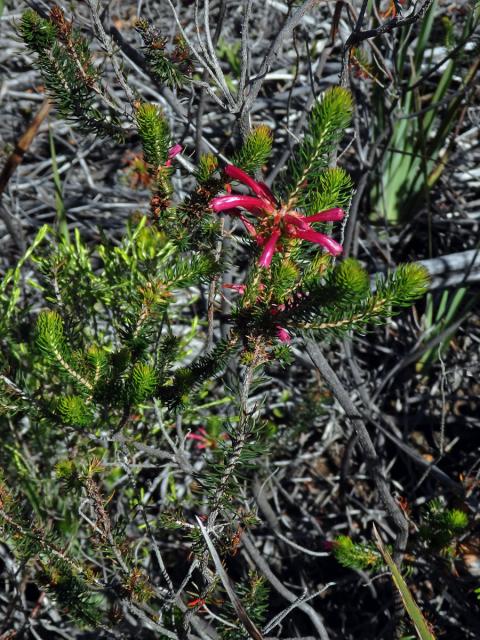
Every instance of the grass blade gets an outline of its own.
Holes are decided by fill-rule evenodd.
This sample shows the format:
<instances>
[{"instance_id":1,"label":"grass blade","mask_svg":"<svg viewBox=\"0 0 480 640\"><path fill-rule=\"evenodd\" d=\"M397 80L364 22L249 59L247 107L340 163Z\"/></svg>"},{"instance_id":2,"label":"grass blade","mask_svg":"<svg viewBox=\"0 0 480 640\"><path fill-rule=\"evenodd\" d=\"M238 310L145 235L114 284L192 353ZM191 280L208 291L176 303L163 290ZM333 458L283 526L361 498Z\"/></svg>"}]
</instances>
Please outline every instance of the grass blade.
<instances>
[{"instance_id":1,"label":"grass blade","mask_svg":"<svg viewBox=\"0 0 480 640\"><path fill-rule=\"evenodd\" d=\"M66 215L61 178L58 168L55 145L53 135L51 129L49 129L49 141L55 192L55 204L57 228L60 235L67 244L69 244L70 240Z\"/></svg>"},{"instance_id":2,"label":"grass blade","mask_svg":"<svg viewBox=\"0 0 480 640\"><path fill-rule=\"evenodd\" d=\"M419 638L422 640L435 640L435 636L431 632L425 619L414 599L398 568L384 545L375 526L373 526L373 532L376 544L385 562L390 569L393 581L401 596L405 606L406 610L414 625Z\"/></svg>"}]
</instances>

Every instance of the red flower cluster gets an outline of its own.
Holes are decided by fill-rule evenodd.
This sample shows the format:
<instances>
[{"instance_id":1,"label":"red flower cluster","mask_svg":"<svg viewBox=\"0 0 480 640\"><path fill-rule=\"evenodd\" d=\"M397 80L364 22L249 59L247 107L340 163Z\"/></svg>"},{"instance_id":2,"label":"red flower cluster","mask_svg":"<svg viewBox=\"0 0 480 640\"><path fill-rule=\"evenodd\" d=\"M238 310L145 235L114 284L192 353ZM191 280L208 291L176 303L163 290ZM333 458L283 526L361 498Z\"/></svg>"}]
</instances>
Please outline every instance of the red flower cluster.
<instances>
[{"instance_id":1,"label":"red flower cluster","mask_svg":"<svg viewBox=\"0 0 480 640\"><path fill-rule=\"evenodd\" d=\"M232 165L227 165L225 172L228 176L245 184L254 192L255 196L236 194L226 195L213 198L210 204L215 212L225 211L238 216L249 233L263 249L258 263L260 267L268 268L275 253L281 249L279 245L282 239L299 239L319 244L334 256L339 255L342 251L342 246L330 237L313 229L310 225L315 222L333 222L342 220L344 216L343 210L339 208L334 208L308 216L304 216L278 202L268 187L262 182L256 181L242 170ZM239 207L256 216L259 222L258 227L254 226L244 215Z\"/></svg>"}]
</instances>

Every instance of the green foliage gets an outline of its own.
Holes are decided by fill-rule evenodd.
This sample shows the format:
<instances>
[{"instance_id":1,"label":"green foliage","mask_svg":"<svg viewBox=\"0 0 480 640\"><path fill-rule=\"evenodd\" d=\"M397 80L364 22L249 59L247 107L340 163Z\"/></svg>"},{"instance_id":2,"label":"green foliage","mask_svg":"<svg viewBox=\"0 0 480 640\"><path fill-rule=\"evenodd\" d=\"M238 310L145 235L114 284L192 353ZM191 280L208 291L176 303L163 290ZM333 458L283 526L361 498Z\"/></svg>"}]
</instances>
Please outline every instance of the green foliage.
<instances>
[{"instance_id":1,"label":"green foliage","mask_svg":"<svg viewBox=\"0 0 480 640\"><path fill-rule=\"evenodd\" d=\"M479 296L472 293L470 287L457 287L427 294L425 310L423 317L424 335L424 342L431 340L441 333L445 336L444 340L437 346L425 350L416 364L417 371L425 372L430 366L446 353L453 340L459 315L466 313L468 309L474 308Z\"/></svg>"},{"instance_id":2,"label":"green foliage","mask_svg":"<svg viewBox=\"0 0 480 640\"><path fill-rule=\"evenodd\" d=\"M397 82L396 90L401 95L392 114L392 101L377 87L373 92L373 103L371 109L377 116L372 120L374 126L373 139L390 132L384 143L385 151L376 167L376 176L371 193L372 205L372 217L385 217L391 224L409 220L423 207L430 191L442 176L449 165L449 159L455 139L454 131L462 119L466 99L468 104L477 75L477 56L474 50L467 50L463 45L455 52L459 43L475 43L480 17L475 11L469 9L456 16L456 30L452 29L450 17L443 21L448 58L438 71L433 92L427 82L417 84L420 78L429 76L435 69L435 63L430 56L429 51L436 28L436 3L433 2L421 23L418 31L398 30L398 40L395 45L398 54L395 58ZM458 92L456 82L457 77L462 77L462 90Z\"/></svg>"},{"instance_id":3,"label":"green foliage","mask_svg":"<svg viewBox=\"0 0 480 640\"><path fill-rule=\"evenodd\" d=\"M159 391L160 397L172 408L177 409L186 405L191 397L192 392L197 389L206 381L222 373L226 366L236 346L236 340L231 338L217 343L214 348L209 354L202 356L196 360L191 365L177 369L168 384Z\"/></svg>"},{"instance_id":4,"label":"green foliage","mask_svg":"<svg viewBox=\"0 0 480 640\"><path fill-rule=\"evenodd\" d=\"M265 623L268 608L269 592L269 588L264 578L253 571L250 571L247 582L236 583L235 588L238 596L249 618L257 627L261 627ZM241 628L232 629L230 626L226 626L223 631L222 636L223 640L243 640L245 637L245 631ZM234 622L238 622L238 617L235 612L231 603L227 601L223 609L224 615Z\"/></svg>"},{"instance_id":5,"label":"green foliage","mask_svg":"<svg viewBox=\"0 0 480 640\"><path fill-rule=\"evenodd\" d=\"M218 161L216 157L212 154L201 154L197 168L196 176L199 184L205 184L209 182L213 177L218 168Z\"/></svg>"},{"instance_id":6,"label":"green foliage","mask_svg":"<svg viewBox=\"0 0 480 640\"><path fill-rule=\"evenodd\" d=\"M225 182L218 171L218 159L210 154L203 154L200 158L196 172L197 184L193 190L175 209L170 208L161 215L157 222L159 228L182 252L199 251L203 254L211 257L215 252L218 241L219 222L217 216L212 217L210 207L210 202L224 186Z\"/></svg>"},{"instance_id":7,"label":"green foliage","mask_svg":"<svg viewBox=\"0 0 480 640\"><path fill-rule=\"evenodd\" d=\"M293 356L288 344L279 340L280 327L293 333L312 330L339 335L387 319L423 294L428 283L425 270L417 265L404 265L371 288L369 276L357 260L337 261L290 236L267 270L248 269L245 294L232 309L221 314L231 333L210 345L210 330L219 317L214 295L226 262L235 262L235 255L221 251L219 216L213 214L209 202L226 184L215 156L201 156L196 173L197 184L184 200L173 207L168 152L171 136L165 117L156 105L138 104L133 113L152 184L152 221L142 218L128 225L123 238L86 244L76 230L69 238L62 208L63 238L45 229L25 257L34 261L35 304L19 310L21 267L9 272L0 287L0 306L6 312L0 354L3 375L0 396L9 447L3 457L38 519L28 521L16 507L17 496L0 485L0 521L7 541L23 561L35 560L36 578L61 609L93 628L106 620L107 601L120 599L134 617L139 606L162 594L161 603L139 609L143 618L157 610L177 629L182 629L182 613L173 606L174 585L147 574L158 525L188 533L202 572L205 568L205 542L191 515L208 508L216 541L234 546L221 532L252 527L256 516L244 513L244 495L261 458L265 458L279 427L261 422L259 409L250 409L249 397L261 386L260 368L275 359L286 365ZM47 20L27 10L18 29L31 51L36 53L48 89L63 115L99 135L120 135L109 91L105 91L85 40L55 7ZM334 150L349 123L352 107L350 93L337 87L327 91L310 114L308 130L288 169L287 207L301 207L306 214L333 207L348 207L353 183L344 169L328 167ZM178 87L188 78L186 44L177 38L173 47L143 20L137 25L152 74L170 87ZM250 173L261 171L270 156L273 138L267 126L257 126L231 160ZM248 582L238 580L238 594L251 620L263 626L269 604L265 581L252 573ZM342 565L374 570L382 564L378 551L341 535L333 548ZM246 372L237 408L230 390L219 387L217 379L235 357ZM21 411L35 455L24 461L22 436L14 440L9 420ZM143 455L168 461L167 486L144 483L158 474L155 465L142 460ZM179 435L198 428L202 454L184 440L175 442L175 427ZM451 510L442 523L450 532L461 529L461 515ZM220 622L223 639L240 640L244 633ZM151 507L154 494L175 507L175 514ZM190 479L177 491L178 474L185 469ZM102 567L102 580L90 569L89 557ZM225 619L237 624L234 611L225 603ZM238 266L242 273L252 246L245 242L246 254ZM109 519L112 504L123 517ZM193 470L186 454L198 455ZM201 339L210 346L207 352L198 349ZM104 458L106 472L96 481ZM206 590L221 589L214 579ZM228 418L218 406L228 404ZM236 388L229 370L228 384ZM33 335L37 348L29 348Z\"/></svg>"},{"instance_id":8,"label":"green foliage","mask_svg":"<svg viewBox=\"0 0 480 640\"><path fill-rule=\"evenodd\" d=\"M67 491L78 490L81 486L80 472L74 460L68 459L60 459L55 466L55 475L58 480L60 480Z\"/></svg>"},{"instance_id":9,"label":"green foliage","mask_svg":"<svg viewBox=\"0 0 480 640\"><path fill-rule=\"evenodd\" d=\"M468 527L468 515L463 511L456 509L446 509L438 498L429 502L423 515L423 521L420 527L420 535L433 551L449 554L453 553L452 542Z\"/></svg>"},{"instance_id":10,"label":"green foliage","mask_svg":"<svg viewBox=\"0 0 480 640\"><path fill-rule=\"evenodd\" d=\"M93 63L88 42L79 32L73 29L72 24L65 17L61 9L55 5L52 9L48 19L43 19L34 9L29 9L24 12L18 25L18 33L30 51L37 55L36 64L41 73L48 93L54 101L61 116L76 123L83 131L94 133L99 136L107 136L121 142L125 137L116 111L100 81L98 72Z\"/></svg>"},{"instance_id":11,"label":"green foliage","mask_svg":"<svg viewBox=\"0 0 480 640\"><path fill-rule=\"evenodd\" d=\"M56 535L44 527L41 523L27 520L18 501L18 497L5 486L2 475L0 479L0 532L3 538L16 552L18 556L26 561L32 557L36 557L35 568L35 577L41 586L58 604L72 620L88 626L96 626L102 618L102 609L103 595L99 592L95 577L62 550Z\"/></svg>"},{"instance_id":12,"label":"green foliage","mask_svg":"<svg viewBox=\"0 0 480 640\"><path fill-rule=\"evenodd\" d=\"M197 480L204 492L208 496L215 508L221 508L230 514L235 514L235 498L238 494L240 483L247 481L250 475L254 470L258 460L265 452L265 444L261 438L261 428L252 421L247 419L240 434L233 422L225 425L225 433L228 438L217 440L217 445L212 451L205 469L197 475Z\"/></svg>"},{"instance_id":13,"label":"green foliage","mask_svg":"<svg viewBox=\"0 0 480 640\"><path fill-rule=\"evenodd\" d=\"M452 49L455 45L454 23L449 16L446 15L442 17L442 25L444 29L445 33L445 45L447 49Z\"/></svg>"},{"instance_id":14,"label":"green foliage","mask_svg":"<svg viewBox=\"0 0 480 640\"><path fill-rule=\"evenodd\" d=\"M170 206L170 199L173 191L171 181L172 170L169 165L168 158L168 151L171 141L169 126L163 113L160 108L152 104L142 103L136 109L135 116L138 130L142 143L144 160L147 164L147 170L152 179L151 186L153 194L151 201L151 208L154 218L158 219Z\"/></svg>"},{"instance_id":15,"label":"green foliage","mask_svg":"<svg viewBox=\"0 0 480 640\"><path fill-rule=\"evenodd\" d=\"M445 525L448 529L454 532L458 533L464 530L468 525L468 515L464 512L460 510L456 509L448 509L444 517Z\"/></svg>"},{"instance_id":16,"label":"green foliage","mask_svg":"<svg viewBox=\"0 0 480 640\"><path fill-rule=\"evenodd\" d=\"M11 319L14 314L15 308L20 298L21 294L20 282L22 273L22 269L45 239L49 231L49 227L45 224L39 230L31 245L26 251L24 255L18 262L15 268L8 269L0 283L0 336L5 337L11 328Z\"/></svg>"},{"instance_id":17,"label":"green foliage","mask_svg":"<svg viewBox=\"0 0 480 640\"><path fill-rule=\"evenodd\" d=\"M106 377L109 360L109 356L107 351L97 345L91 345L88 349L86 355L86 362L93 385L96 386L102 378Z\"/></svg>"},{"instance_id":18,"label":"green foliage","mask_svg":"<svg viewBox=\"0 0 480 640\"><path fill-rule=\"evenodd\" d=\"M148 602L154 596L154 590L147 577L143 571L135 567L129 574L123 585L123 588L131 600L135 602L142 603Z\"/></svg>"},{"instance_id":19,"label":"green foliage","mask_svg":"<svg viewBox=\"0 0 480 640\"><path fill-rule=\"evenodd\" d=\"M336 300L340 306L348 306L359 301L368 296L370 289L370 280L368 274L358 261L352 258L348 258L341 262L333 272L332 277L332 283L338 293Z\"/></svg>"},{"instance_id":20,"label":"green foliage","mask_svg":"<svg viewBox=\"0 0 480 640\"><path fill-rule=\"evenodd\" d=\"M300 270L293 260L285 259L273 266L271 279L272 285L272 295L275 300L282 301L289 295L293 293L298 287L300 279Z\"/></svg>"},{"instance_id":21,"label":"green foliage","mask_svg":"<svg viewBox=\"0 0 480 640\"><path fill-rule=\"evenodd\" d=\"M58 230L59 234L63 237L64 241L69 242L69 233L66 215L65 204L64 200L62 182L58 167L57 157L54 138L52 129L49 129L49 138L51 162L52 162L53 179L55 190L56 227Z\"/></svg>"},{"instance_id":22,"label":"green foliage","mask_svg":"<svg viewBox=\"0 0 480 640\"><path fill-rule=\"evenodd\" d=\"M221 60L227 61L234 76L237 77L240 75L241 67L241 47L240 43L232 41L228 41L220 37L218 45L218 55Z\"/></svg>"},{"instance_id":23,"label":"green foliage","mask_svg":"<svg viewBox=\"0 0 480 640\"><path fill-rule=\"evenodd\" d=\"M168 149L170 145L170 133L168 124L160 108L152 104L142 103L137 109L135 115L139 134L141 139L145 161L149 164L156 170L167 161L168 155Z\"/></svg>"},{"instance_id":24,"label":"green foliage","mask_svg":"<svg viewBox=\"0 0 480 640\"><path fill-rule=\"evenodd\" d=\"M275 358L285 368L290 365L294 362L295 357L290 348L288 344L279 343L274 345L272 352Z\"/></svg>"},{"instance_id":25,"label":"green foliage","mask_svg":"<svg viewBox=\"0 0 480 640\"><path fill-rule=\"evenodd\" d=\"M361 543L356 543L348 536L341 535L336 538L333 544L333 552L338 562L344 567L362 570L369 570L375 572L379 571L382 567L384 563L381 555L373 544Z\"/></svg>"},{"instance_id":26,"label":"green foliage","mask_svg":"<svg viewBox=\"0 0 480 640\"><path fill-rule=\"evenodd\" d=\"M55 311L46 311L39 314L36 326L36 341L37 345L48 361L55 366L68 379L87 392L91 392L93 388L92 384L78 369L78 364L73 355L67 347L65 342L63 321L59 314ZM65 405L59 408L66 420L69 414L73 420L80 419L80 410L79 399L68 398ZM68 407L71 407L72 413L68 413Z\"/></svg>"},{"instance_id":27,"label":"green foliage","mask_svg":"<svg viewBox=\"0 0 480 640\"><path fill-rule=\"evenodd\" d=\"M340 288L334 280L333 287L325 289L321 286L312 296L320 305L323 294L326 304L322 307L317 309L317 319L306 323L303 328L331 332L338 335L353 329L357 331L365 330L370 323L380 323L399 312L399 308L409 306L427 291L429 280L429 274L423 266L415 263L401 265L392 273L382 280L378 279L375 294L365 287L365 275L361 275L361 269L358 264L353 270L350 263L346 270L341 267ZM344 280L347 270L351 270L350 280ZM315 314L315 310L311 309L306 312ZM297 315L295 309L292 315Z\"/></svg>"},{"instance_id":28,"label":"green foliage","mask_svg":"<svg viewBox=\"0 0 480 640\"><path fill-rule=\"evenodd\" d=\"M384 545L374 525L373 531L376 541L377 547L390 571L393 582L400 595L406 610L414 626L420 640L435 640L435 639L425 618L417 604L400 571L393 560L389 551Z\"/></svg>"},{"instance_id":29,"label":"green foliage","mask_svg":"<svg viewBox=\"0 0 480 640\"><path fill-rule=\"evenodd\" d=\"M309 259L303 270L302 279L302 284L305 290L309 291L316 287L320 286L332 262L331 257L328 253L317 252Z\"/></svg>"},{"instance_id":30,"label":"green foliage","mask_svg":"<svg viewBox=\"0 0 480 640\"><path fill-rule=\"evenodd\" d=\"M57 410L64 422L69 425L80 427L88 426L92 420L92 413L90 409L83 398L79 396L68 395L59 398L57 405Z\"/></svg>"},{"instance_id":31,"label":"green foliage","mask_svg":"<svg viewBox=\"0 0 480 640\"><path fill-rule=\"evenodd\" d=\"M414 301L425 294L428 288L430 278L427 269L422 265L418 263L408 263L399 265L395 271L387 277L384 283L379 280L377 283L378 291L378 295L388 299L391 305L405 307L410 306Z\"/></svg>"},{"instance_id":32,"label":"green foliage","mask_svg":"<svg viewBox=\"0 0 480 640\"><path fill-rule=\"evenodd\" d=\"M415 263L401 265L392 274L377 279L375 292L370 291L370 277L357 261L349 259L331 268L329 256L319 255L305 268L305 277L298 275L298 283L295 287L296 270L294 265L284 260L284 266L272 267L270 283L267 279L261 289L257 280L254 288L249 287L233 314L240 335L248 335L260 328L269 336L276 335L276 327L281 326L294 333L309 330L340 336L351 330L362 332L367 330L369 324L379 324L398 313L402 307L408 307L428 289L429 275L423 266Z\"/></svg>"},{"instance_id":33,"label":"green foliage","mask_svg":"<svg viewBox=\"0 0 480 640\"><path fill-rule=\"evenodd\" d=\"M204 382L224 369L231 347L222 343L211 354L186 367L181 365L188 339L179 339L171 333L170 322L176 322L177 314L191 298L187 288L211 281L218 271L219 265L207 254L192 253L186 261L172 245L165 243L164 237L142 219L138 225L130 228L122 244L100 243L95 249L87 249L76 232L72 242L49 240L49 244L35 260L42 277L42 292L46 305L54 308L43 311L36 318L34 333L37 350L31 353L33 360L25 366L21 357L8 385L3 380L0 389L0 406L7 417L26 410L32 417L60 423L95 431L98 424L121 425L124 412L133 411L154 398L164 398L169 406L178 406ZM25 376L31 389L41 389L41 402L27 402L28 396L23 390ZM180 305L176 302L177 295L186 301ZM177 311L169 311L173 302Z\"/></svg>"},{"instance_id":34,"label":"green foliage","mask_svg":"<svg viewBox=\"0 0 480 640\"><path fill-rule=\"evenodd\" d=\"M29 48L34 52L40 55L43 54L44 50L54 45L58 31L52 21L41 18L39 14L31 8L24 12L18 25L19 33Z\"/></svg>"},{"instance_id":35,"label":"green foliage","mask_svg":"<svg viewBox=\"0 0 480 640\"><path fill-rule=\"evenodd\" d=\"M101 594L93 592L90 586L85 580L74 571L69 563L58 559L52 564L50 558L48 563L44 563L38 577L40 583L72 620L93 628L100 623L103 617L102 605L103 599Z\"/></svg>"},{"instance_id":36,"label":"green foliage","mask_svg":"<svg viewBox=\"0 0 480 640\"><path fill-rule=\"evenodd\" d=\"M350 202L353 186L352 180L348 173L342 168L338 167L333 167L322 171L315 180L315 184L310 186L302 197L302 203L306 214L310 214L336 207L347 208Z\"/></svg>"},{"instance_id":37,"label":"green foliage","mask_svg":"<svg viewBox=\"0 0 480 640\"><path fill-rule=\"evenodd\" d=\"M174 48L169 50L167 38L161 36L157 29L151 26L146 19L137 20L136 29L142 38L144 44L143 49L149 67L153 75L160 83L164 84L173 89L178 88L185 84L189 79L192 69L186 44L181 37L177 36L174 40L175 44Z\"/></svg>"},{"instance_id":38,"label":"green foliage","mask_svg":"<svg viewBox=\"0 0 480 640\"><path fill-rule=\"evenodd\" d=\"M302 205L306 196L312 199L311 192L324 192L325 185L329 180L337 183L337 190L341 193L346 190L347 178L340 173L327 176L324 172L327 167L332 153L343 136L346 128L350 123L352 111L352 98L349 91L341 87L333 87L324 92L322 97L315 105L310 115L307 131L293 158L289 164L286 174L288 181L285 188L291 204L298 203Z\"/></svg>"},{"instance_id":39,"label":"green foliage","mask_svg":"<svg viewBox=\"0 0 480 640\"><path fill-rule=\"evenodd\" d=\"M39 314L36 329L36 340L39 347L44 354L54 360L57 360L56 353L61 353L64 349L64 340L63 321L59 314L55 311L46 311Z\"/></svg>"},{"instance_id":40,"label":"green foliage","mask_svg":"<svg viewBox=\"0 0 480 640\"><path fill-rule=\"evenodd\" d=\"M265 125L260 125L255 127L251 130L242 146L232 159L232 163L247 172L252 174L259 170L267 161L271 153L273 140L271 130Z\"/></svg>"},{"instance_id":41,"label":"green foliage","mask_svg":"<svg viewBox=\"0 0 480 640\"><path fill-rule=\"evenodd\" d=\"M154 368L147 363L137 362L133 367L131 379L131 386L132 400L135 402L141 402L150 397L151 397L156 388L158 383L157 374Z\"/></svg>"},{"instance_id":42,"label":"green foliage","mask_svg":"<svg viewBox=\"0 0 480 640\"><path fill-rule=\"evenodd\" d=\"M190 256L189 260L178 261L165 269L165 276L172 289L180 289L188 287L200 282L206 282L219 272L219 265L214 258L205 254L195 254Z\"/></svg>"}]
</instances>

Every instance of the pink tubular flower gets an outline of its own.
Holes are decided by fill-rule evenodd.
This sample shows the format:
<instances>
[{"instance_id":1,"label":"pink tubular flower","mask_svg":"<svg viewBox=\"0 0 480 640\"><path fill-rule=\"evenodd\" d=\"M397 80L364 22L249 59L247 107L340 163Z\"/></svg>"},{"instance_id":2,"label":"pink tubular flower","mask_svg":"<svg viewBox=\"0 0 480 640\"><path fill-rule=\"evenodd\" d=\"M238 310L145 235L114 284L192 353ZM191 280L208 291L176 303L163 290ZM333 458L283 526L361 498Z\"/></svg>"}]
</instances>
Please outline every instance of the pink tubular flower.
<instances>
[{"instance_id":1,"label":"pink tubular flower","mask_svg":"<svg viewBox=\"0 0 480 640\"><path fill-rule=\"evenodd\" d=\"M187 439L194 440L198 441L197 447L199 450L213 447L215 444L213 440L209 437L204 427L199 427L196 433L189 433L186 437Z\"/></svg>"},{"instance_id":2,"label":"pink tubular flower","mask_svg":"<svg viewBox=\"0 0 480 640\"><path fill-rule=\"evenodd\" d=\"M259 198L275 205L276 203L275 197L268 187L263 182L259 182L249 176L249 175L239 168L232 165L227 165L224 172L230 177L240 182L242 182L252 190Z\"/></svg>"},{"instance_id":3,"label":"pink tubular flower","mask_svg":"<svg viewBox=\"0 0 480 640\"><path fill-rule=\"evenodd\" d=\"M174 145L168 149L168 159L172 159L177 155L182 152L183 148L181 144L176 144Z\"/></svg>"},{"instance_id":4,"label":"pink tubular flower","mask_svg":"<svg viewBox=\"0 0 480 640\"><path fill-rule=\"evenodd\" d=\"M311 229L305 230L301 229L295 231L292 235L299 238L315 243L320 244L329 251L332 255L337 256L341 254L343 250L342 246L334 240L328 236L322 233L317 232Z\"/></svg>"},{"instance_id":5,"label":"pink tubular flower","mask_svg":"<svg viewBox=\"0 0 480 640\"><path fill-rule=\"evenodd\" d=\"M183 148L180 144L176 144L174 145L168 149L168 158L165 164L166 167L170 167L172 163L172 159L177 155L182 152Z\"/></svg>"},{"instance_id":6,"label":"pink tubular flower","mask_svg":"<svg viewBox=\"0 0 480 640\"><path fill-rule=\"evenodd\" d=\"M303 218L309 223L314 222L333 222L340 221L344 218L344 213L342 209L338 208L332 208Z\"/></svg>"},{"instance_id":7,"label":"pink tubular flower","mask_svg":"<svg viewBox=\"0 0 480 640\"><path fill-rule=\"evenodd\" d=\"M210 205L214 212L226 211L231 215L238 215L247 231L263 249L258 264L261 268L269 268L274 254L282 250L281 239L297 239L319 244L335 257L342 253L342 246L330 237L315 230L309 225L316 222L336 222L342 220L344 216L343 210L339 208L334 208L306 216L279 203L267 185L254 179L239 168L228 164L225 169L226 175L246 185L255 195L230 194L216 197L211 200ZM257 228L247 220L239 208L243 209L256 217L258 222Z\"/></svg>"},{"instance_id":8,"label":"pink tubular flower","mask_svg":"<svg viewBox=\"0 0 480 640\"><path fill-rule=\"evenodd\" d=\"M246 289L246 285L240 284L225 283L224 282L223 287L227 289L231 289L233 291L242 295L244 294Z\"/></svg>"},{"instance_id":9,"label":"pink tubular flower","mask_svg":"<svg viewBox=\"0 0 480 640\"><path fill-rule=\"evenodd\" d=\"M269 268L276 249L276 246L281 235L280 230L276 229L267 241L265 245L259 260L258 264L260 267Z\"/></svg>"},{"instance_id":10,"label":"pink tubular flower","mask_svg":"<svg viewBox=\"0 0 480 640\"><path fill-rule=\"evenodd\" d=\"M233 195L228 195L217 197L212 199L211 204L212 208L217 212L231 209L240 206L242 207L251 213L259 214L264 210L271 212L275 210L273 206L253 196Z\"/></svg>"},{"instance_id":11,"label":"pink tubular flower","mask_svg":"<svg viewBox=\"0 0 480 640\"><path fill-rule=\"evenodd\" d=\"M257 237L257 233L255 228L247 219L243 214L239 213L239 217L249 234L253 236L253 237Z\"/></svg>"},{"instance_id":12,"label":"pink tubular flower","mask_svg":"<svg viewBox=\"0 0 480 640\"><path fill-rule=\"evenodd\" d=\"M288 331L284 328L278 325L277 326L277 332L276 334L279 340L284 343L288 343L291 341L291 337Z\"/></svg>"}]
</instances>

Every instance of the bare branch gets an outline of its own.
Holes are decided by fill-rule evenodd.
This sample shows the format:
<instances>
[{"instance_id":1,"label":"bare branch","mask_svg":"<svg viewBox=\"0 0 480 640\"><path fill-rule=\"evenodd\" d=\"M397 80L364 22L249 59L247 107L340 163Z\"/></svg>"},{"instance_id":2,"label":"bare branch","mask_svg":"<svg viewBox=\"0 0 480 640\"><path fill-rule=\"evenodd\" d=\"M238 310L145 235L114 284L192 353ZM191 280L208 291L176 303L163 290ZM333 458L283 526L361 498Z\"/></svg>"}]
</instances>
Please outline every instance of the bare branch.
<instances>
[{"instance_id":1,"label":"bare branch","mask_svg":"<svg viewBox=\"0 0 480 640\"><path fill-rule=\"evenodd\" d=\"M249 617L239 598L236 594L232 586L229 578L223 566L220 558L210 538L206 529L198 516L197 521L210 553L215 565L215 568L223 584L237 615L251 638L255 640L264 640L260 631Z\"/></svg>"},{"instance_id":2,"label":"bare branch","mask_svg":"<svg viewBox=\"0 0 480 640\"><path fill-rule=\"evenodd\" d=\"M312 9L320 0L306 0L287 20L271 45L260 67L257 77L253 80L245 100L239 109L240 115L240 124L242 136L247 136L249 129L249 113L264 83L266 75L270 69L279 53L284 43L291 35L293 31L298 25L306 13Z\"/></svg>"},{"instance_id":3,"label":"bare branch","mask_svg":"<svg viewBox=\"0 0 480 640\"><path fill-rule=\"evenodd\" d=\"M315 341L311 339L306 339L306 350L314 365L322 376L325 383L330 389L352 423L355 430L358 435L358 439L367 463L372 473L379 496L388 514L397 528L397 535L395 547L395 554L396 562L400 565L405 551L408 538L408 523L402 511L390 492L386 478L373 443L360 413L352 402L349 394L340 381L337 375L328 362Z\"/></svg>"},{"instance_id":4,"label":"bare branch","mask_svg":"<svg viewBox=\"0 0 480 640\"><path fill-rule=\"evenodd\" d=\"M432 4L434 0L425 0L416 13L413 9L413 12L404 18L396 16L383 24L375 28L362 31L361 27L367 3L369 2L364 2L355 28L345 43L345 50L356 46L364 41L392 31L412 24L422 19Z\"/></svg>"},{"instance_id":5,"label":"bare branch","mask_svg":"<svg viewBox=\"0 0 480 640\"><path fill-rule=\"evenodd\" d=\"M298 601L298 597L286 587L283 584L275 575L264 558L257 549L250 535L247 532L242 538L242 542L249 556L253 561L257 567L278 593L288 601L293 603ZM318 612L309 604L303 602L298 604L298 608L308 615L312 623L319 635L320 640L329 640L329 635Z\"/></svg>"}]
</instances>

